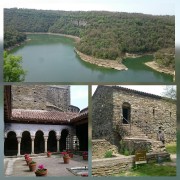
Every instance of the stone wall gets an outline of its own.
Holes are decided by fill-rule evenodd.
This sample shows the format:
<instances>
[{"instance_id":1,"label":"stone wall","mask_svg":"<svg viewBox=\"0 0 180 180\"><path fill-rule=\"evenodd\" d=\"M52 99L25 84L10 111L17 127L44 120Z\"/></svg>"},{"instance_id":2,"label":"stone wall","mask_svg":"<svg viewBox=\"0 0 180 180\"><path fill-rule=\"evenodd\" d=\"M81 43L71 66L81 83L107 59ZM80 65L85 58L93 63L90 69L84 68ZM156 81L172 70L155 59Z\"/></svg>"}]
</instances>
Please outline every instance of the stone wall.
<instances>
[{"instance_id":1,"label":"stone wall","mask_svg":"<svg viewBox=\"0 0 180 180\"><path fill-rule=\"evenodd\" d=\"M123 138L121 132L117 131L117 127L122 125L122 119L123 113L122 109L123 103L129 103L130 107L130 121L132 125L137 127L141 129L143 133L147 135L150 139L157 139L157 134L160 127L163 130L165 135L165 141L167 142L176 141L176 105L169 101L167 101L162 98L158 96L148 94L136 91L129 90L125 88L121 88L114 86L98 86L97 90L93 96L92 103L92 135L93 139L104 139L108 140L112 144L119 145L119 141ZM127 135L129 133L123 133Z\"/></svg>"},{"instance_id":2,"label":"stone wall","mask_svg":"<svg viewBox=\"0 0 180 180\"><path fill-rule=\"evenodd\" d=\"M117 147L111 144L107 141L104 139L100 139L96 140L92 140L92 154L93 158L92 156L93 159L100 158L104 158L105 153L108 151L112 151L114 153L112 154L117 154L118 152L118 151Z\"/></svg>"},{"instance_id":3,"label":"stone wall","mask_svg":"<svg viewBox=\"0 0 180 180\"><path fill-rule=\"evenodd\" d=\"M15 109L29 109L36 110L34 109L43 110L51 110L68 111L68 110L70 103L70 86L62 86L48 85L50 86L42 85L32 85L14 86L13 84L12 89L12 108Z\"/></svg>"},{"instance_id":4,"label":"stone wall","mask_svg":"<svg viewBox=\"0 0 180 180\"><path fill-rule=\"evenodd\" d=\"M99 87L96 93L95 97L93 97L92 104L92 139L104 139L108 140L111 144L115 144L116 139L114 135L113 126L113 103L113 97L112 90L109 88Z\"/></svg>"},{"instance_id":5,"label":"stone wall","mask_svg":"<svg viewBox=\"0 0 180 180\"><path fill-rule=\"evenodd\" d=\"M163 99L157 96L148 96L147 94L132 92L134 91L123 90L117 87L113 89L113 105L114 103L113 115L114 123L117 124L122 124L122 106L124 102L128 102L130 104L131 108L130 118L131 124L140 128L149 138L153 139L157 139L157 134L160 128L164 131L165 137L165 141L168 142L172 141L176 141L176 105L173 103L169 101Z\"/></svg>"},{"instance_id":6,"label":"stone wall","mask_svg":"<svg viewBox=\"0 0 180 180\"><path fill-rule=\"evenodd\" d=\"M120 173L121 172L127 171L131 169L134 165L135 164L134 159L135 156L134 155L132 156L124 156L112 158L97 159L92 161L92 175L95 176L112 176ZM162 162L170 159L170 155L167 153L164 152L160 153L152 153L146 154L147 159L147 163L159 162L158 161L160 158Z\"/></svg>"}]
</instances>

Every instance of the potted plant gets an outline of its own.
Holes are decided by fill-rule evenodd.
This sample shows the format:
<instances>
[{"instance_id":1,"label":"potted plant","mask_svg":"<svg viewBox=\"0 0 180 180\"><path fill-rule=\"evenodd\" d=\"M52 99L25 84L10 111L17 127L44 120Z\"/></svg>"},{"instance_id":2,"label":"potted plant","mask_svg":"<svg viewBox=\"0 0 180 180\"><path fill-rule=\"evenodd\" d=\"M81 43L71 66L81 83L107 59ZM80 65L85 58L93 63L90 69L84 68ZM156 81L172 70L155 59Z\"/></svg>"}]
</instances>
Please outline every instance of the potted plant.
<instances>
[{"instance_id":1,"label":"potted plant","mask_svg":"<svg viewBox=\"0 0 180 180\"><path fill-rule=\"evenodd\" d=\"M43 164L39 165L37 170L35 172L36 176L46 176L47 174L47 169L45 169Z\"/></svg>"},{"instance_id":2,"label":"potted plant","mask_svg":"<svg viewBox=\"0 0 180 180\"><path fill-rule=\"evenodd\" d=\"M85 172L80 175L83 177L88 177L88 172Z\"/></svg>"},{"instance_id":3,"label":"potted plant","mask_svg":"<svg viewBox=\"0 0 180 180\"><path fill-rule=\"evenodd\" d=\"M24 156L25 160L28 158L29 158L29 154L25 154Z\"/></svg>"},{"instance_id":4,"label":"potted plant","mask_svg":"<svg viewBox=\"0 0 180 180\"><path fill-rule=\"evenodd\" d=\"M32 160L32 158L28 157L27 156L26 160L27 166Z\"/></svg>"},{"instance_id":5,"label":"potted plant","mask_svg":"<svg viewBox=\"0 0 180 180\"><path fill-rule=\"evenodd\" d=\"M47 157L51 157L51 153L52 154L49 150L47 153Z\"/></svg>"},{"instance_id":6,"label":"potted plant","mask_svg":"<svg viewBox=\"0 0 180 180\"><path fill-rule=\"evenodd\" d=\"M70 158L69 154L66 152L62 152L63 158L65 164L69 164Z\"/></svg>"},{"instance_id":7,"label":"potted plant","mask_svg":"<svg viewBox=\"0 0 180 180\"><path fill-rule=\"evenodd\" d=\"M68 149L67 154L69 154L69 157L72 158L73 158L73 153L69 150Z\"/></svg>"},{"instance_id":8,"label":"potted plant","mask_svg":"<svg viewBox=\"0 0 180 180\"><path fill-rule=\"evenodd\" d=\"M30 171L35 171L36 169L36 162L32 161L29 163L29 167Z\"/></svg>"},{"instance_id":9,"label":"potted plant","mask_svg":"<svg viewBox=\"0 0 180 180\"><path fill-rule=\"evenodd\" d=\"M83 159L84 160L88 160L88 152L84 152L82 153Z\"/></svg>"}]
</instances>

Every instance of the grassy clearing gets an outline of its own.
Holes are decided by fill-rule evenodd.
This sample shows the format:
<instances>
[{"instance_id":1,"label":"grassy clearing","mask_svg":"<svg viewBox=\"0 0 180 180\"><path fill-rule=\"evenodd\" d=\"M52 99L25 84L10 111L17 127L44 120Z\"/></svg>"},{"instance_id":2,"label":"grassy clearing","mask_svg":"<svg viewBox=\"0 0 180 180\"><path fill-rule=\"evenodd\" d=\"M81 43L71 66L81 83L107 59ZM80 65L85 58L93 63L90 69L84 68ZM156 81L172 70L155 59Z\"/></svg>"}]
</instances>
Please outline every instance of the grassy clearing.
<instances>
[{"instance_id":1,"label":"grassy clearing","mask_svg":"<svg viewBox=\"0 0 180 180\"><path fill-rule=\"evenodd\" d=\"M172 143L170 144L166 144L166 149L168 153L172 154L176 154L176 143Z\"/></svg>"},{"instance_id":2,"label":"grassy clearing","mask_svg":"<svg viewBox=\"0 0 180 180\"><path fill-rule=\"evenodd\" d=\"M157 164L145 164L143 165L138 165L138 166L133 168L132 170L121 173L118 175L116 176L176 176L176 167L170 166L161 165Z\"/></svg>"}]
</instances>

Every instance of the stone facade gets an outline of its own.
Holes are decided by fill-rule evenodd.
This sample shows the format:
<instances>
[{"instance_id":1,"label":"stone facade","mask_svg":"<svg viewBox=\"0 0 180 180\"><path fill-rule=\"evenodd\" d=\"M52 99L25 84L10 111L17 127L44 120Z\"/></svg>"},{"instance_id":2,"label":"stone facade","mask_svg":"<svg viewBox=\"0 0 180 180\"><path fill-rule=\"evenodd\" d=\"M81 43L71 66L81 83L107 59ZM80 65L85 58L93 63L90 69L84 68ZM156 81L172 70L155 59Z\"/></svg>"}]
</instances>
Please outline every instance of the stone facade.
<instances>
[{"instance_id":1,"label":"stone facade","mask_svg":"<svg viewBox=\"0 0 180 180\"><path fill-rule=\"evenodd\" d=\"M13 96L12 107L14 109L29 109L34 110L38 109L39 110L58 111L62 111L66 112L71 110L70 105L70 86L56 85L47 85L49 86L41 85L29 85L25 86L12 86L12 98Z\"/></svg>"},{"instance_id":2,"label":"stone facade","mask_svg":"<svg viewBox=\"0 0 180 180\"><path fill-rule=\"evenodd\" d=\"M157 140L157 134L160 129L164 132L166 142L176 141L176 104L171 101L168 101L159 96L154 95L124 88L115 86L99 86L93 96L92 103L92 139L104 139L108 140L111 144L115 145L119 145L119 141L125 137L130 136L136 137L136 134L145 136L151 139Z\"/></svg>"}]
</instances>

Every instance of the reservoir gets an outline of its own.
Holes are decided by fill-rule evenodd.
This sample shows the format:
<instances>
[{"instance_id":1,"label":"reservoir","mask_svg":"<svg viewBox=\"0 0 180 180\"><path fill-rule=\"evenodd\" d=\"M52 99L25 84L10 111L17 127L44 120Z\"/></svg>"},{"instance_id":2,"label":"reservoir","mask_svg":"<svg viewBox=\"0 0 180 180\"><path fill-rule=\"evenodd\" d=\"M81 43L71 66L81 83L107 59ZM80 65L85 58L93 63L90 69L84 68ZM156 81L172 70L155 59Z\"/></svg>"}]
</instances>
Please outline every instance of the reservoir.
<instances>
[{"instance_id":1,"label":"reservoir","mask_svg":"<svg viewBox=\"0 0 180 180\"><path fill-rule=\"evenodd\" d=\"M118 83L124 82L125 83L138 82L136 83L151 82L173 82L173 76L158 72L144 65L143 63L152 60L153 56L146 56L139 58L132 59L130 58L126 59L123 63L127 66L128 70L126 71L120 71L96 66L86 62L82 61L74 51L74 40L66 37L56 35L40 34L30 34L26 37L31 40L18 47L17 47L10 52L16 55L20 55L23 59L23 64L22 62L23 69L27 70L27 74L24 82L70 82L83 83L90 82L94 83L103 82L109 83L113 82Z\"/></svg>"}]
</instances>

